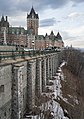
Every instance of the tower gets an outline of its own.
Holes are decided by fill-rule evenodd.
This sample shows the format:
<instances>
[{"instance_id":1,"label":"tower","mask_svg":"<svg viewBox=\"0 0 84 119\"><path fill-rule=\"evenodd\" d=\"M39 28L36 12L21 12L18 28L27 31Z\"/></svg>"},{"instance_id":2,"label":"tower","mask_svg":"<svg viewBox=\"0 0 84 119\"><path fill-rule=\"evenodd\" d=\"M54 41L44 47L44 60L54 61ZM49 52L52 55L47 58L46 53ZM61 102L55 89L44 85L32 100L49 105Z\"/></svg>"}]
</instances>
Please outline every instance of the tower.
<instances>
[{"instance_id":1,"label":"tower","mask_svg":"<svg viewBox=\"0 0 84 119\"><path fill-rule=\"evenodd\" d=\"M4 16L2 16L0 22L0 43L3 44L4 42L5 46L7 44L6 39L6 35L8 32L9 27L9 23L6 15L5 19Z\"/></svg>"},{"instance_id":2,"label":"tower","mask_svg":"<svg viewBox=\"0 0 84 119\"><path fill-rule=\"evenodd\" d=\"M39 18L38 13L37 15L35 11L33 7L33 5L29 14L27 14L27 30L32 31L32 32L35 36L38 35L38 31L39 23Z\"/></svg>"},{"instance_id":3,"label":"tower","mask_svg":"<svg viewBox=\"0 0 84 119\"><path fill-rule=\"evenodd\" d=\"M9 27L9 23L6 15L5 19L3 15L0 22L0 32L2 28L2 27L6 27L7 31Z\"/></svg>"}]
</instances>

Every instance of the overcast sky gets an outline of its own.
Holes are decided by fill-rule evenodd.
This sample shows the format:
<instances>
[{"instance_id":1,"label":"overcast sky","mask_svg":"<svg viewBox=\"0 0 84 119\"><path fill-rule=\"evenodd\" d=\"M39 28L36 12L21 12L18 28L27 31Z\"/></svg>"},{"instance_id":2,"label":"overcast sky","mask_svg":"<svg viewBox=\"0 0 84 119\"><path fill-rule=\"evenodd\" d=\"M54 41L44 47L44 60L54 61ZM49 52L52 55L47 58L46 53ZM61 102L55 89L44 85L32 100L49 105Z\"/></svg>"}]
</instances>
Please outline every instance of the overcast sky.
<instances>
[{"instance_id":1,"label":"overcast sky","mask_svg":"<svg viewBox=\"0 0 84 119\"><path fill-rule=\"evenodd\" d=\"M39 34L41 34L45 35L46 33L50 34L51 30L53 30L55 34L56 35L58 31L59 31L63 38L63 40L65 44L65 46L69 46L71 45L75 47L79 47L84 48L84 0L0 0L0 16L4 15L5 17L7 14L10 25L11 26L22 26L26 28L26 21L27 13L29 13L32 6L32 4L35 10L39 15L40 25L39 30Z\"/></svg>"}]
</instances>

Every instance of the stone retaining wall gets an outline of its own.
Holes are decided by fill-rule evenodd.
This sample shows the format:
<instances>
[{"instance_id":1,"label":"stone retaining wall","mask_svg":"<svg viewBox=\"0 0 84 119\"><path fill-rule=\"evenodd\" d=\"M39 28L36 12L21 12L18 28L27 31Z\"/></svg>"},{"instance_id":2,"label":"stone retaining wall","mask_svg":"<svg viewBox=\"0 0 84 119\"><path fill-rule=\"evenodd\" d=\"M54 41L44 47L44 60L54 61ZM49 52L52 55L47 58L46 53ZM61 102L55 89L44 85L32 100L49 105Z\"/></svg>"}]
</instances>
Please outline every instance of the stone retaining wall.
<instances>
[{"instance_id":1,"label":"stone retaining wall","mask_svg":"<svg viewBox=\"0 0 84 119\"><path fill-rule=\"evenodd\" d=\"M37 96L41 95L41 93L46 91L46 86L48 82L52 77L55 73L58 66L59 62L58 54L56 53L52 54L50 54L38 57L32 57L28 59L23 59L11 61L11 60L7 62L7 61L0 64L0 119L12 119L14 117L13 119L20 119L22 118L25 112L29 112L31 110L32 112L32 109L35 105L35 100L36 96ZM16 112L16 108L17 106L17 110ZM17 115L18 116L13 116L15 115ZM15 89L16 87L16 91ZM24 68L21 68L22 67ZM11 116L12 114L12 117Z\"/></svg>"}]
</instances>

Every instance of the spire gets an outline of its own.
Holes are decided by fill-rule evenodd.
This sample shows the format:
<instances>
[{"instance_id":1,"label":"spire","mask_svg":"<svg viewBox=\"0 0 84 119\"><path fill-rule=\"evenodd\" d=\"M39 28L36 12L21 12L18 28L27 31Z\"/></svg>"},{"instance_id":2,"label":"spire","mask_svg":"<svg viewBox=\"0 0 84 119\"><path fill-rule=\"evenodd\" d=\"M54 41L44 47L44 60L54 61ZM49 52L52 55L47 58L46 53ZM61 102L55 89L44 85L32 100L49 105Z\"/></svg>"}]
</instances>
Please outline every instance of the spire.
<instances>
[{"instance_id":1,"label":"spire","mask_svg":"<svg viewBox=\"0 0 84 119\"><path fill-rule=\"evenodd\" d=\"M61 36L59 32L58 31L57 36Z\"/></svg>"},{"instance_id":2,"label":"spire","mask_svg":"<svg viewBox=\"0 0 84 119\"><path fill-rule=\"evenodd\" d=\"M6 22L7 20L7 15L6 17Z\"/></svg>"},{"instance_id":3,"label":"spire","mask_svg":"<svg viewBox=\"0 0 84 119\"><path fill-rule=\"evenodd\" d=\"M35 14L35 9L34 11L33 4L30 12L30 14Z\"/></svg>"},{"instance_id":4,"label":"spire","mask_svg":"<svg viewBox=\"0 0 84 119\"><path fill-rule=\"evenodd\" d=\"M32 6L31 9L34 9L33 4L32 2Z\"/></svg>"},{"instance_id":5,"label":"spire","mask_svg":"<svg viewBox=\"0 0 84 119\"><path fill-rule=\"evenodd\" d=\"M49 35L46 33L45 36L46 37Z\"/></svg>"},{"instance_id":6,"label":"spire","mask_svg":"<svg viewBox=\"0 0 84 119\"><path fill-rule=\"evenodd\" d=\"M27 18L34 18L39 19L38 13L37 15L34 9L32 4L32 7L30 13L31 14L27 14Z\"/></svg>"},{"instance_id":7,"label":"spire","mask_svg":"<svg viewBox=\"0 0 84 119\"><path fill-rule=\"evenodd\" d=\"M28 12L27 14L27 19L28 17Z\"/></svg>"},{"instance_id":8,"label":"spire","mask_svg":"<svg viewBox=\"0 0 84 119\"><path fill-rule=\"evenodd\" d=\"M1 21L5 21L4 18L3 14L1 20Z\"/></svg>"}]
</instances>

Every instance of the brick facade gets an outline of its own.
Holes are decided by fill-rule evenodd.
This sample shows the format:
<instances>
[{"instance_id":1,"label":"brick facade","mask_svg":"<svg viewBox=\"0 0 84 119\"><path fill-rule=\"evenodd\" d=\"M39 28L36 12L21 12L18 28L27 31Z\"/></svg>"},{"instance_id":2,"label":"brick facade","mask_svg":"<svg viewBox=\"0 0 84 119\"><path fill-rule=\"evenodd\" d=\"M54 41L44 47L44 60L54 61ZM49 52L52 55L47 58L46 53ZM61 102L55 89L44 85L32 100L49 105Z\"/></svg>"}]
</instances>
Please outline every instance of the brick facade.
<instances>
[{"instance_id":1,"label":"brick facade","mask_svg":"<svg viewBox=\"0 0 84 119\"><path fill-rule=\"evenodd\" d=\"M33 7L32 7L30 12L31 13L27 14L27 30L26 30L22 27L9 27L9 23L6 15L6 20L3 15L0 22L0 44L3 44L4 40L4 34L2 30L1 30L4 26L6 29L6 40L7 44L12 45L17 45L23 47L35 49L39 49L41 50L45 49L49 47L55 47L60 48L64 47L64 43L61 36L59 32L58 32L56 36L53 32L52 30L49 36L46 32L46 35L45 36L41 35L38 35L39 21L39 17L37 13L35 11Z\"/></svg>"}]
</instances>

